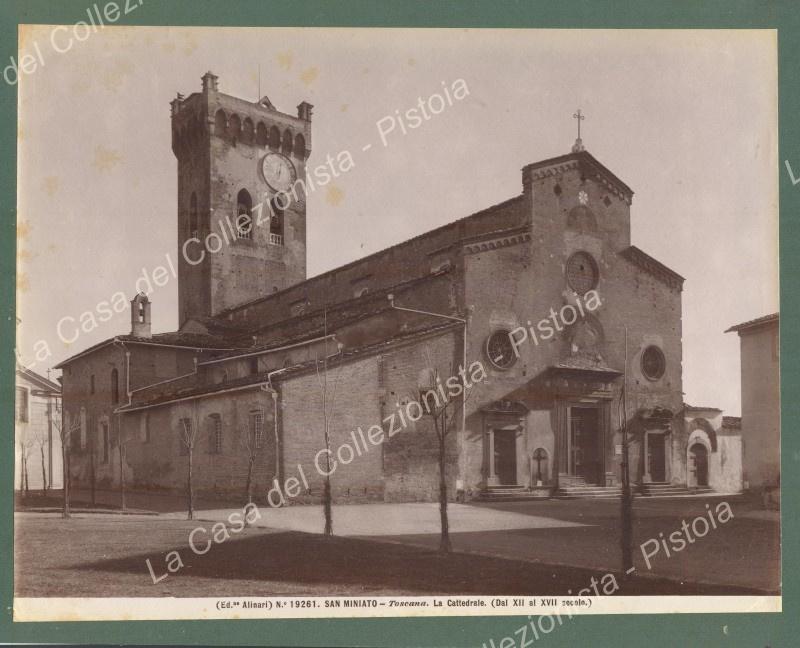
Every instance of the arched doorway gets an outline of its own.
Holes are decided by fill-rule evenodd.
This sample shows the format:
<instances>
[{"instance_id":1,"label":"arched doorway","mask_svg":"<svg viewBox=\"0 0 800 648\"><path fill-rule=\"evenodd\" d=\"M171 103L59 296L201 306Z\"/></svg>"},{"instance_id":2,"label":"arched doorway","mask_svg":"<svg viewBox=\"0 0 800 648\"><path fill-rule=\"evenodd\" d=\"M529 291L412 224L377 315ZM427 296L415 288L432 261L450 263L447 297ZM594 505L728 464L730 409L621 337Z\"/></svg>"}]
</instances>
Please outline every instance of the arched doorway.
<instances>
[{"instance_id":1,"label":"arched doorway","mask_svg":"<svg viewBox=\"0 0 800 648\"><path fill-rule=\"evenodd\" d=\"M689 464L688 468L690 477L689 481L691 486L700 487L704 487L708 486L708 451L702 443L696 442L689 449Z\"/></svg>"}]
</instances>

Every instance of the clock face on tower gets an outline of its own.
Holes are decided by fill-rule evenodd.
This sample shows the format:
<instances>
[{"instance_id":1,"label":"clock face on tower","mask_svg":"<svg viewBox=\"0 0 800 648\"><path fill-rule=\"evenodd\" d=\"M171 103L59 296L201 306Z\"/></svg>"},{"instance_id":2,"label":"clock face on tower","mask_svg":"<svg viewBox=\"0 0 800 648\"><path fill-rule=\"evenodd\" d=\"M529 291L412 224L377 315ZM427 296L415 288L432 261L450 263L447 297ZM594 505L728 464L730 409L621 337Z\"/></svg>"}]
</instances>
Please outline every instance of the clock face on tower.
<instances>
[{"instance_id":1,"label":"clock face on tower","mask_svg":"<svg viewBox=\"0 0 800 648\"><path fill-rule=\"evenodd\" d=\"M278 153L270 153L263 158L261 165L262 173L265 180L272 189L276 191L285 192L291 188L296 179L296 171L294 166L290 160L284 156Z\"/></svg>"}]
</instances>

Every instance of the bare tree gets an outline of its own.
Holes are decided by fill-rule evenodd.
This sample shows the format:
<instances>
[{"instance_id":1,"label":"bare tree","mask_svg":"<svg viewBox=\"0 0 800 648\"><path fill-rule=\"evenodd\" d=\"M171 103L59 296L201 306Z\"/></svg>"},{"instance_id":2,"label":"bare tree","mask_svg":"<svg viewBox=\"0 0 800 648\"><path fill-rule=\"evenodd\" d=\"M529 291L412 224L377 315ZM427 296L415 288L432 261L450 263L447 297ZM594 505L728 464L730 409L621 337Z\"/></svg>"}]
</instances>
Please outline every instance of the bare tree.
<instances>
[{"instance_id":1,"label":"bare tree","mask_svg":"<svg viewBox=\"0 0 800 648\"><path fill-rule=\"evenodd\" d=\"M44 441L40 441L40 454L42 473L42 477L43 481L42 486L44 494L47 495L49 489L48 476L45 457L45 450L46 440Z\"/></svg>"},{"instance_id":2,"label":"bare tree","mask_svg":"<svg viewBox=\"0 0 800 648\"><path fill-rule=\"evenodd\" d=\"M62 518L70 518L70 451L72 436L78 432L80 428L80 419L72 420L68 412L62 408L62 420L53 419L53 424L57 431L61 442L63 485L63 503Z\"/></svg>"},{"instance_id":3,"label":"bare tree","mask_svg":"<svg viewBox=\"0 0 800 648\"><path fill-rule=\"evenodd\" d=\"M20 452L20 463L21 477L20 490L23 491L25 497L29 497L29 485L28 460L31 450L35 444L35 439L29 430L19 426L17 429Z\"/></svg>"},{"instance_id":4,"label":"bare tree","mask_svg":"<svg viewBox=\"0 0 800 648\"><path fill-rule=\"evenodd\" d=\"M89 439L89 484L92 495L92 506L97 506L97 461L96 450L97 430L93 416L89 421L88 429Z\"/></svg>"},{"instance_id":5,"label":"bare tree","mask_svg":"<svg viewBox=\"0 0 800 648\"><path fill-rule=\"evenodd\" d=\"M461 419L463 411L474 392L474 386L465 384L465 380L459 380L453 364L447 378L443 380L440 373L431 360L430 353L426 350L427 367L419 373L417 391L422 412L431 418L438 445L439 501L441 532L439 550L442 554L452 552L452 546L449 534L448 493L446 476L447 452L447 440L454 427L454 422ZM461 371L466 372L466 366Z\"/></svg>"},{"instance_id":6,"label":"bare tree","mask_svg":"<svg viewBox=\"0 0 800 648\"><path fill-rule=\"evenodd\" d=\"M193 477L193 457L198 433L197 416L197 405L195 402L191 417L184 417L180 419L180 426L179 430L181 442L187 451L188 457L187 484L187 506L188 508L187 519L192 520L194 517L194 500Z\"/></svg>"},{"instance_id":7,"label":"bare tree","mask_svg":"<svg viewBox=\"0 0 800 648\"><path fill-rule=\"evenodd\" d=\"M48 479L48 473L47 469L45 448L49 446L47 430L45 429L38 428L34 431L33 438L33 444L39 446L42 478L42 489L45 494L47 494L49 488Z\"/></svg>"},{"instance_id":8,"label":"bare tree","mask_svg":"<svg viewBox=\"0 0 800 648\"><path fill-rule=\"evenodd\" d=\"M253 486L254 482L253 475L255 465L258 454L263 442L264 434L263 426L264 416L262 412L251 413L247 428L240 437L240 442L246 452L248 461L248 467L245 491L247 509L253 504ZM245 524L249 524L246 519Z\"/></svg>"},{"instance_id":9,"label":"bare tree","mask_svg":"<svg viewBox=\"0 0 800 648\"><path fill-rule=\"evenodd\" d=\"M119 458L120 480L121 510L126 510L126 493L125 468L125 452L127 444L130 440L123 429L121 417L121 413L116 413L115 417L117 429L118 449Z\"/></svg>"},{"instance_id":10,"label":"bare tree","mask_svg":"<svg viewBox=\"0 0 800 648\"><path fill-rule=\"evenodd\" d=\"M332 392L329 399L329 392L330 382L328 378L328 363L329 359L328 350L327 319L327 309L323 313L324 321L324 350L322 362L316 357L316 370L322 398L323 436L326 453L326 473L324 477L323 504L325 523L324 534L328 536L333 535L332 504L332 495L330 474L331 470L331 455L330 440L332 431L333 417L337 390L342 367L341 363L333 381ZM337 353L333 356L341 354L342 345L338 344Z\"/></svg>"},{"instance_id":11,"label":"bare tree","mask_svg":"<svg viewBox=\"0 0 800 648\"><path fill-rule=\"evenodd\" d=\"M622 486L620 502L620 517L621 527L620 542L622 565L622 579L630 580L633 569L633 494L630 482L630 442L629 438L626 394L627 390L627 374L625 374L619 402L620 429L622 438L622 452L621 475ZM628 367L628 331L626 326L624 330L625 350L625 367ZM648 460L644 456L639 462Z\"/></svg>"}]
</instances>

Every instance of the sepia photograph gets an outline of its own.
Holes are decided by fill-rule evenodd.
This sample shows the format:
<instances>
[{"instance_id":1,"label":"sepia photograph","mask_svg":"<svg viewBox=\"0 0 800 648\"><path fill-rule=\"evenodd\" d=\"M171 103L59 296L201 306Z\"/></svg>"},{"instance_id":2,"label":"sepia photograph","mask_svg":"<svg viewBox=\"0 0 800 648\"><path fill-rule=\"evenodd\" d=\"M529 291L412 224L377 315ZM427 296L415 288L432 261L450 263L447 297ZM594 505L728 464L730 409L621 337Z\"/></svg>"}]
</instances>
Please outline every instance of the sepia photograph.
<instances>
[{"instance_id":1,"label":"sepia photograph","mask_svg":"<svg viewBox=\"0 0 800 648\"><path fill-rule=\"evenodd\" d=\"M503 648L556 632L576 615L782 611L778 220L778 37L773 29L464 29L121 26L143 3L94 3L71 24L20 24L18 55L4 62L3 81L18 89L13 584L14 621L56 621L518 615L518 632L473 638L475 646Z\"/></svg>"}]
</instances>

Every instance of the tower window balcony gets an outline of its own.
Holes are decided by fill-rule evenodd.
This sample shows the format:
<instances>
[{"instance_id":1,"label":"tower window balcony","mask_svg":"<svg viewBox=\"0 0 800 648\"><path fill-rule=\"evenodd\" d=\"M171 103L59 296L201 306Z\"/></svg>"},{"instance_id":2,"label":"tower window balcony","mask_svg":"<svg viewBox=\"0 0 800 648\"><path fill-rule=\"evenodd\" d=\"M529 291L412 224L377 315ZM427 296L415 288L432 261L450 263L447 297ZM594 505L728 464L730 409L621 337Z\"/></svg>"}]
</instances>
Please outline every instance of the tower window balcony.
<instances>
[{"instance_id":1,"label":"tower window balcony","mask_svg":"<svg viewBox=\"0 0 800 648\"><path fill-rule=\"evenodd\" d=\"M269 244L281 246L283 245L283 235L270 232L269 237Z\"/></svg>"}]
</instances>

